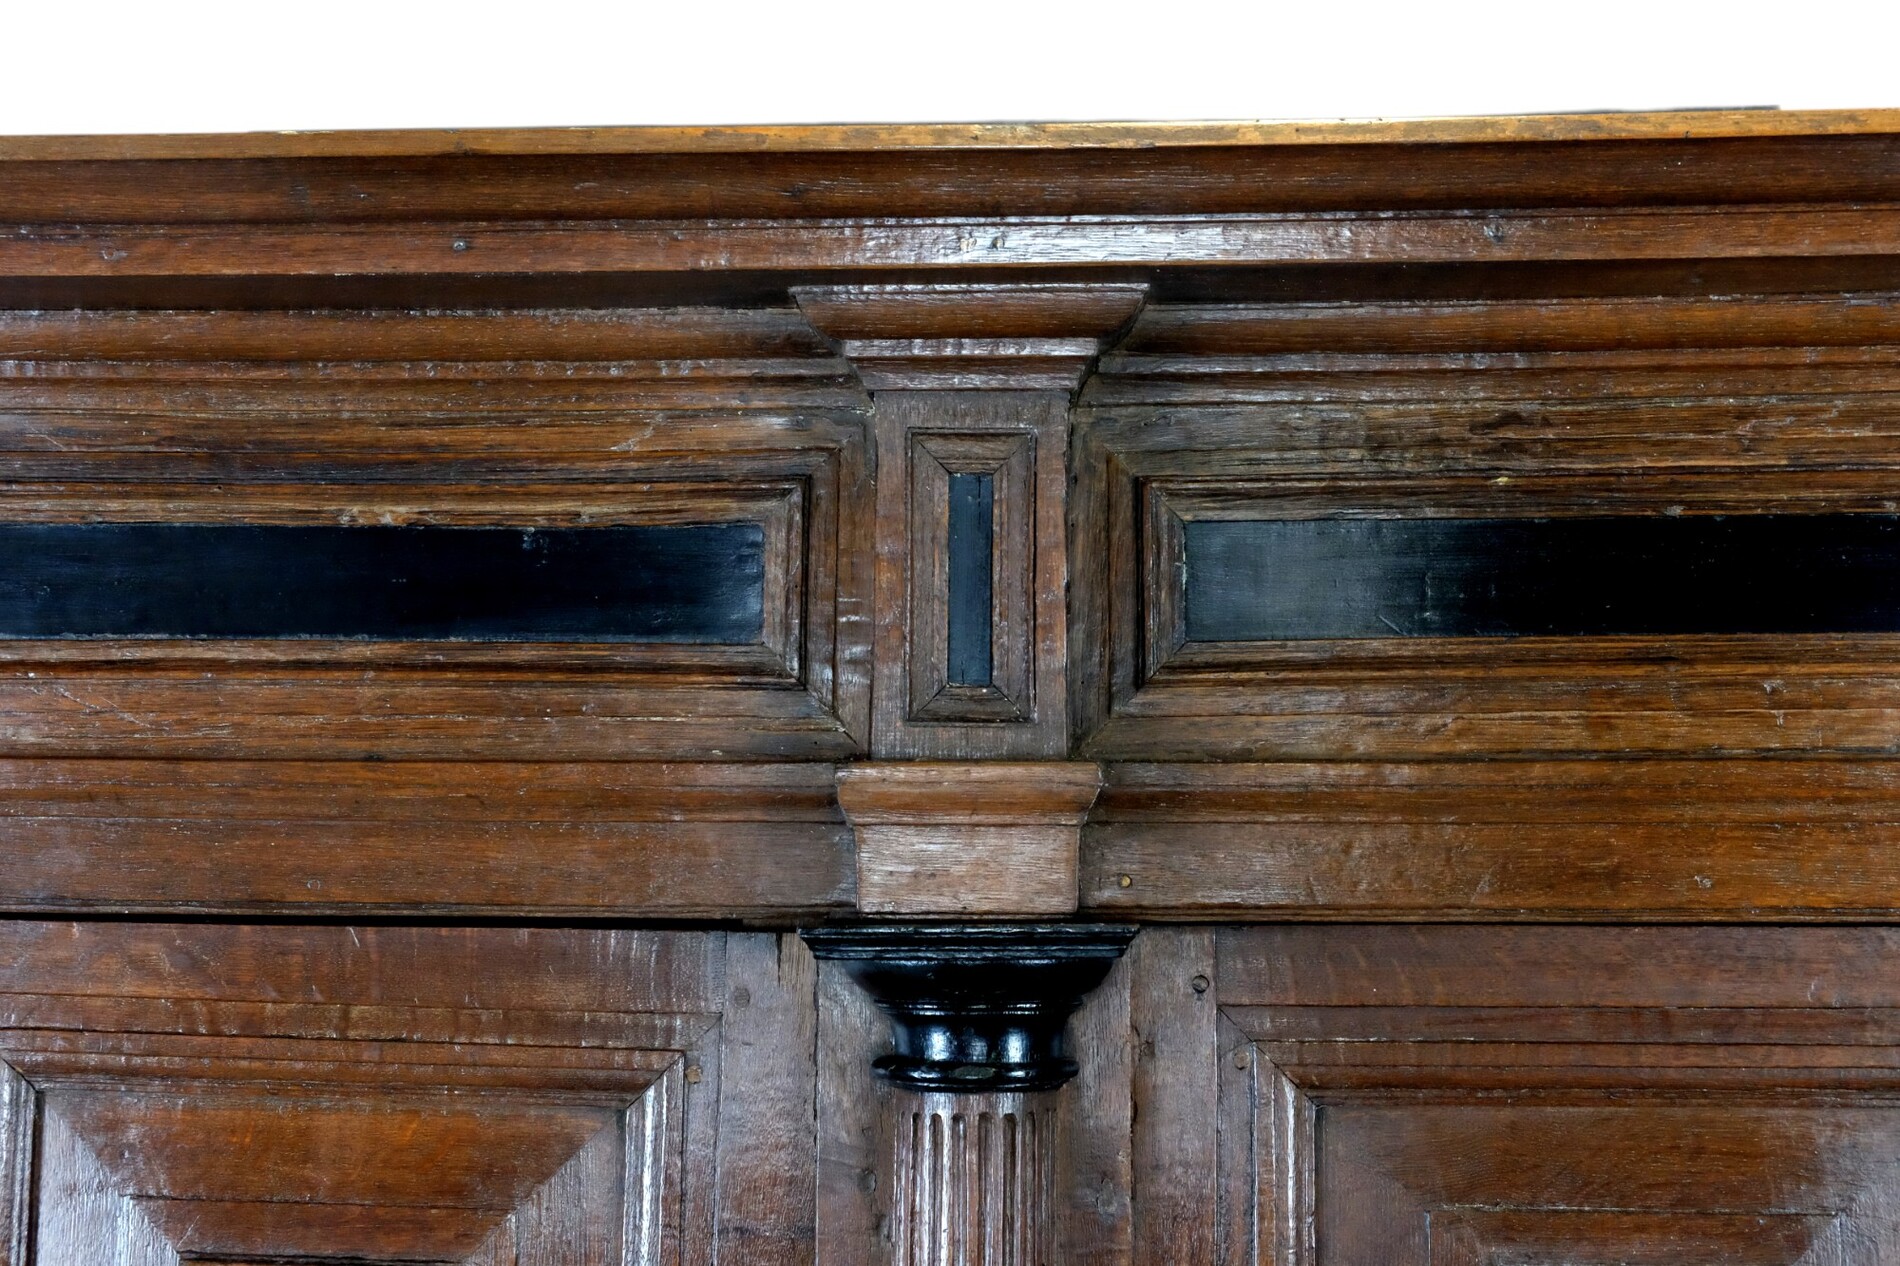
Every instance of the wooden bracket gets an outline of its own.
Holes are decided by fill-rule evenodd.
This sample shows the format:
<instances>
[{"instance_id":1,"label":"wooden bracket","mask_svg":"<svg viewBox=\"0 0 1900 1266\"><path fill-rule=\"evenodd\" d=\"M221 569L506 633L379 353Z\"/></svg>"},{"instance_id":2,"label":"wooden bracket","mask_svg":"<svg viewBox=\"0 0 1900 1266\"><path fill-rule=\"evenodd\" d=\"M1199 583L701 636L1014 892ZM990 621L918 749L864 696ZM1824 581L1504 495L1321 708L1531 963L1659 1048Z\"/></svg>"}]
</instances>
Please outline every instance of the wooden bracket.
<instances>
[{"instance_id":1,"label":"wooden bracket","mask_svg":"<svg viewBox=\"0 0 1900 1266\"><path fill-rule=\"evenodd\" d=\"M1081 826L1100 789L1103 773L1094 763L907 762L848 766L838 772L838 799L855 834L859 909L864 913L980 917L1069 914L1078 906L1078 858Z\"/></svg>"}]
</instances>

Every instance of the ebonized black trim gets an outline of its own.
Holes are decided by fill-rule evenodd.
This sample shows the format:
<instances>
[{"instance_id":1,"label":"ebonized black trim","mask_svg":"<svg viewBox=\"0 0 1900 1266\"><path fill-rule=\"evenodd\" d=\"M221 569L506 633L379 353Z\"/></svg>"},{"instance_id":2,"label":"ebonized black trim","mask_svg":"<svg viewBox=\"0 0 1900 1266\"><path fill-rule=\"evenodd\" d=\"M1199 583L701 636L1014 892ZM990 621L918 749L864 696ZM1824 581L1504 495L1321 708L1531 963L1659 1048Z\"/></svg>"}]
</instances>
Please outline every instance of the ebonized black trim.
<instances>
[{"instance_id":1,"label":"ebonized black trim","mask_svg":"<svg viewBox=\"0 0 1900 1266\"><path fill-rule=\"evenodd\" d=\"M1900 515L1792 514L1489 519L1194 520L1186 525L1186 625L1190 641L1386 638L1900 632Z\"/></svg>"},{"instance_id":2,"label":"ebonized black trim","mask_svg":"<svg viewBox=\"0 0 1900 1266\"><path fill-rule=\"evenodd\" d=\"M699 525L629 525L554 529L430 526L316 526L149 523L81 524L0 524L0 638L104 637L753 643L762 635L764 594L764 532L759 523L731 522Z\"/></svg>"},{"instance_id":3,"label":"ebonized black trim","mask_svg":"<svg viewBox=\"0 0 1900 1266\"><path fill-rule=\"evenodd\" d=\"M993 678L993 634L994 476L982 473L951 473L948 483L947 577L947 615L948 621L947 682L954 685L989 686Z\"/></svg>"},{"instance_id":4,"label":"ebonized black trim","mask_svg":"<svg viewBox=\"0 0 1900 1266\"><path fill-rule=\"evenodd\" d=\"M1032 925L898 925L809 929L801 934L818 959L840 962L890 1019L896 1050L874 1061L874 1069L887 1081L912 1089L961 1093L1051 1090L1071 1080L1079 1070L1066 1045L1066 1023L1086 994L1098 986L1137 933L1134 926L1101 924L1036 924Z\"/></svg>"}]
</instances>

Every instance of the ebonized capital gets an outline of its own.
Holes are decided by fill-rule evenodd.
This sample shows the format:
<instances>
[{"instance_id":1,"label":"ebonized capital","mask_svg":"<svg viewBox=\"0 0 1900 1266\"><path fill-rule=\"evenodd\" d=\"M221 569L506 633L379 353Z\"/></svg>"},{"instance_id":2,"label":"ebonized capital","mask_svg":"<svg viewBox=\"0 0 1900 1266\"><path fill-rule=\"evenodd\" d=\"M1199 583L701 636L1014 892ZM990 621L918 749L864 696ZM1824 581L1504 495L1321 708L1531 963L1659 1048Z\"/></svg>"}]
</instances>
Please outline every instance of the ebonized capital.
<instances>
[{"instance_id":1,"label":"ebonized capital","mask_svg":"<svg viewBox=\"0 0 1900 1266\"><path fill-rule=\"evenodd\" d=\"M1098 924L934 925L914 924L810 929L802 935L818 959L837 961L890 1019L896 1050L873 1063L880 1077L911 1090L955 1093L1030 1092L1056 1089L1075 1076L1078 1066L1067 1050L1065 1025L1087 994L1099 985L1138 931L1134 926Z\"/></svg>"}]
</instances>

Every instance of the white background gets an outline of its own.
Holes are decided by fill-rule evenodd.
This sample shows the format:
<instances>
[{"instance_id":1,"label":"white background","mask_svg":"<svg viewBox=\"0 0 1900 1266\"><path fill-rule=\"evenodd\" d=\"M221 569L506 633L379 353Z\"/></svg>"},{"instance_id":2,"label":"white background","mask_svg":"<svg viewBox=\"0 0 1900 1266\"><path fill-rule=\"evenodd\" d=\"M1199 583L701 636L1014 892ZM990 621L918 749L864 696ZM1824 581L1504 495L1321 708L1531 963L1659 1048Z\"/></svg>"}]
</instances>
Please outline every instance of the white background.
<instances>
[{"instance_id":1,"label":"white background","mask_svg":"<svg viewBox=\"0 0 1900 1266\"><path fill-rule=\"evenodd\" d=\"M1589 4L1315 0L1297 4L1154 0L1145 3L939 0L618 3L361 0L146 0L142 3L0 0L0 133L204 131L402 127L901 121L1337 118L1767 105L1792 108L1900 106L1900 3L1601 0Z\"/></svg>"}]
</instances>

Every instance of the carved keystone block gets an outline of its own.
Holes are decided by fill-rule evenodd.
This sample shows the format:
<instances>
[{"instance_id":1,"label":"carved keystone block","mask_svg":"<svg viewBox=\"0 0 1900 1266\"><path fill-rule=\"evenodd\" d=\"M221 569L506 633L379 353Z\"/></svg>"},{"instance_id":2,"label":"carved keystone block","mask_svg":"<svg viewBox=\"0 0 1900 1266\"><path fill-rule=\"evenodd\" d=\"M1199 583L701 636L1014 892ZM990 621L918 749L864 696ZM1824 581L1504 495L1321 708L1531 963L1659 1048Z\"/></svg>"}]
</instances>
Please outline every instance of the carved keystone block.
<instances>
[{"instance_id":1,"label":"carved keystone block","mask_svg":"<svg viewBox=\"0 0 1900 1266\"><path fill-rule=\"evenodd\" d=\"M1078 853L1081 826L1101 787L1100 766L1087 762L1009 763L905 762L852 766L839 771L837 797L855 833L859 910L871 914L1003 917L1070 914L1078 907Z\"/></svg>"}]
</instances>

